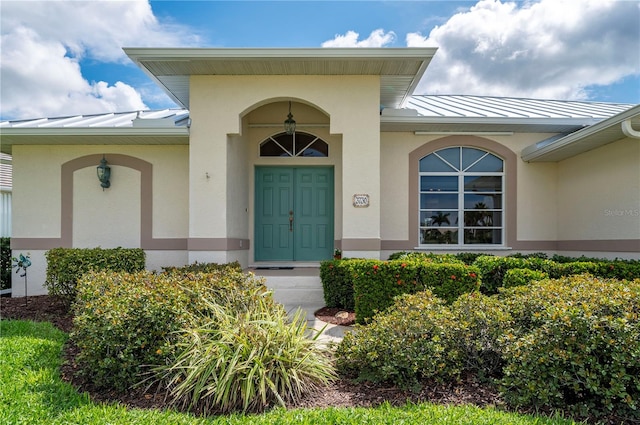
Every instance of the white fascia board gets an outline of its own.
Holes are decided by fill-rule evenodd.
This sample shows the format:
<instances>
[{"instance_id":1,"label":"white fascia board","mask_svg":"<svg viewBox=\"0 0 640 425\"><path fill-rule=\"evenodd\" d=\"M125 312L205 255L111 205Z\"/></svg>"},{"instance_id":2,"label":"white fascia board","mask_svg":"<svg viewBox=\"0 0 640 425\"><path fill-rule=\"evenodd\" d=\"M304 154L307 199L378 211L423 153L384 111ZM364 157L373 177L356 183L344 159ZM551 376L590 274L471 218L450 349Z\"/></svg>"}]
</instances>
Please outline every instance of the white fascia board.
<instances>
[{"instance_id":1,"label":"white fascia board","mask_svg":"<svg viewBox=\"0 0 640 425\"><path fill-rule=\"evenodd\" d=\"M427 58L435 55L437 48L139 48L125 47L124 51L128 56L137 62L141 60L169 60L187 61L191 59L313 59L376 59Z\"/></svg>"},{"instance_id":2,"label":"white fascia board","mask_svg":"<svg viewBox=\"0 0 640 425\"><path fill-rule=\"evenodd\" d=\"M541 159L546 155L575 143L579 142L586 137L590 136L614 126L621 125L625 121L640 116L640 105L638 105L591 126L585 128L577 131L546 145L539 147L538 143L528 146L522 150L521 158L526 162L529 162Z\"/></svg>"},{"instance_id":3,"label":"white fascia board","mask_svg":"<svg viewBox=\"0 0 640 425\"><path fill-rule=\"evenodd\" d=\"M519 125L546 126L555 125L580 127L594 124L598 120L591 118L537 118L515 117L428 117L420 116L416 117L390 116L386 116L382 115L380 120L381 124L387 123L392 124L405 124L409 125L414 124L464 124L485 125L489 124L506 125Z\"/></svg>"}]
</instances>

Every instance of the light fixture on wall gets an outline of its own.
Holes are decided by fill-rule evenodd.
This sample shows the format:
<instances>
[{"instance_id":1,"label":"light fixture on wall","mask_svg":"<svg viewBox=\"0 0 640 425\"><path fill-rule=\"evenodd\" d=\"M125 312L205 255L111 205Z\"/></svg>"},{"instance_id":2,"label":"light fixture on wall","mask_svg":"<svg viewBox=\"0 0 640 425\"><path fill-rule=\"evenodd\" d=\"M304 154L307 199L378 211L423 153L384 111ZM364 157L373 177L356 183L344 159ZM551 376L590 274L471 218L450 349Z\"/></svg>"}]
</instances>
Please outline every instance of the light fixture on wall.
<instances>
[{"instance_id":1,"label":"light fixture on wall","mask_svg":"<svg viewBox=\"0 0 640 425\"><path fill-rule=\"evenodd\" d=\"M297 121L293 120L293 116L291 113L291 101L289 101L289 112L287 118L284 122L284 127L286 134L290 135L294 134L296 127L296 122Z\"/></svg>"},{"instance_id":2,"label":"light fixture on wall","mask_svg":"<svg viewBox=\"0 0 640 425\"><path fill-rule=\"evenodd\" d=\"M110 174L111 170L107 163L106 159L105 160L104 154L99 166L97 166L97 175L103 189L110 187Z\"/></svg>"}]
</instances>

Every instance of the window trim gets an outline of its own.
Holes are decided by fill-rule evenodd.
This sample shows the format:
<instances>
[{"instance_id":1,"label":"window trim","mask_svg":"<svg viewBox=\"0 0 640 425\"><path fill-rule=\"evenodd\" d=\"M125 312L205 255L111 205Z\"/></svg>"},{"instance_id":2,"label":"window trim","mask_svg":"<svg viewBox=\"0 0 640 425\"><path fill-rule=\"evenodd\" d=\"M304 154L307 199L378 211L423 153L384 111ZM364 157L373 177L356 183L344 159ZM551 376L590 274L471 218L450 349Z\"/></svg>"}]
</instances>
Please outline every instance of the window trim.
<instances>
[{"instance_id":1,"label":"window trim","mask_svg":"<svg viewBox=\"0 0 640 425\"><path fill-rule=\"evenodd\" d=\"M409 243L416 249L425 249L434 251L441 250L480 251L510 249L517 244L517 155L507 147L495 141L477 136L457 135L452 135L433 140L422 145L409 153L408 194L409 207L408 214L408 231ZM419 160L433 152L449 147L458 147L456 146L476 148L487 151L501 158L504 166L503 173L503 221L503 243L499 245L419 245Z\"/></svg>"}]
</instances>

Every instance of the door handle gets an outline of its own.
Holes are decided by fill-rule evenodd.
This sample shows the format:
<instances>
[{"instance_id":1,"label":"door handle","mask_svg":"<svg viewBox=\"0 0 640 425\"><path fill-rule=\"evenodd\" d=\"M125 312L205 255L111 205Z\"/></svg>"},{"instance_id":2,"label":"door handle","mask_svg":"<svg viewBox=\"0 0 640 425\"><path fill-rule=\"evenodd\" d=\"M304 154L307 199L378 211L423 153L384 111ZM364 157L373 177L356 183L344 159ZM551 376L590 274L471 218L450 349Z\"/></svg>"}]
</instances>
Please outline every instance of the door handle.
<instances>
[{"instance_id":1,"label":"door handle","mask_svg":"<svg viewBox=\"0 0 640 425\"><path fill-rule=\"evenodd\" d=\"M293 230L293 220L294 222L293 210L290 210L289 213L289 220L290 232L294 231Z\"/></svg>"}]
</instances>

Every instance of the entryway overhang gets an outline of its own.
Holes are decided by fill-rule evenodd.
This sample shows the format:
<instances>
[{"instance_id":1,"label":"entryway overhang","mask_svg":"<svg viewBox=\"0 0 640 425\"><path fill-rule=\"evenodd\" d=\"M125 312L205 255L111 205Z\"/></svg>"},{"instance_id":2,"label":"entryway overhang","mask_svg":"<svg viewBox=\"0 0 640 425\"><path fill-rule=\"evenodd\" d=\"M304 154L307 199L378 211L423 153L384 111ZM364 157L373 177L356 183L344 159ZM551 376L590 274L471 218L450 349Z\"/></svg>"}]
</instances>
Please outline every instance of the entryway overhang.
<instances>
[{"instance_id":1,"label":"entryway overhang","mask_svg":"<svg viewBox=\"0 0 640 425\"><path fill-rule=\"evenodd\" d=\"M380 102L382 108L400 108L413 91L422 77L437 49L433 48L297 48L250 49L206 48L124 48L125 53L146 73L165 90L172 99L185 108L189 108L190 100L190 76L199 75L236 75L240 76L261 75L380 75Z\"/></svg>"}]
</instances>

